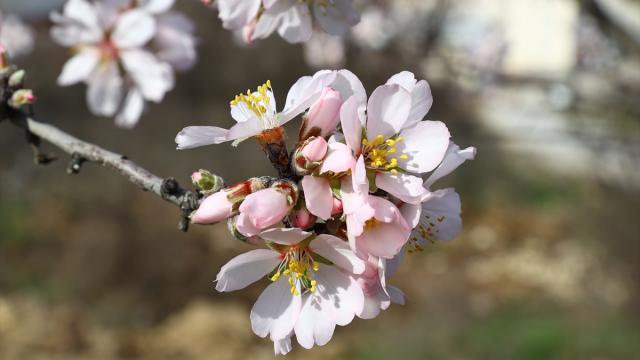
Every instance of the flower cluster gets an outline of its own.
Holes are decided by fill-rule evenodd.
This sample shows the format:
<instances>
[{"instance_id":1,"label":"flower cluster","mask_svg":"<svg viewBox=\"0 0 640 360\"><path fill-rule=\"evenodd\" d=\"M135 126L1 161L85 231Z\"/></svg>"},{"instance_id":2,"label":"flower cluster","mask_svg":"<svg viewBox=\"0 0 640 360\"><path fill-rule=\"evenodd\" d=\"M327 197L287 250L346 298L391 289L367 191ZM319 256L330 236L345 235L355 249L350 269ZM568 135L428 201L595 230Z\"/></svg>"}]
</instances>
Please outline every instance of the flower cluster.
<instances>
[{"instance_id":1,"label":"flower cluster","mask_svg":"<svg viewBox=\"0 0 640 360\"><path fill-rule=\"evenodd\" d=\"M174 70L185 70L191 67L196 59L195 42L191 20L181 14L169 11L175 0L68 0L61 14L54 11L50 17L55 24L51 31L52 38L59 44L72 49L74 56L66 63L58 80L58 85L65 86L83 82L88 85L87 102L92 113L100 116L111 117L117 114L116 125L128 128L135 126L142 114L146 101L159 103L174 85Z\"/></svg>"},{"instance_id":2,"label":"flower cluster","mask_svg":"<svg viewBox=\"0 0 640 360\"><path fill-rule=\"evenodd\" d=\"M224 28L235 31L240 32L245 42L250 43L255 40L269 37L276 30L280 36L290 43L307 42L311 37L313 28L312 21L312 16L322 30L332 35L342 35L351 27L357 24L360 20L360 15L353 7L353 0L218 0L217 4L219 11L219 16L223 23ZM212 0L202 0L206 5L211 4Z\"/></svg>"},{"instance_id":3,"label":"flower cluster","mask_svg":"<svg viewBox=\"0 0 640 360\"><path fill-rule=\"evenodd\" d=\"M237 256L221 268L216 280L216 290L223 292L238 290L267 276L270 282L251 310L252 329L258 336L271 338L277 354L290 352L292 336L305 348L326 344L331 339L336 325L345 326L356 317L367 319L374 318L393 303L404 303L404 296L400 290L387 284L386 278L394 273L407 252L421 251L425 243L456 238L462 226L460 197L453 189L433 189L435 182L475 156L475 148L461 149L450 140L450 133L443 122L423 120L432 105L431 91L426 81L417 81L411 72L402 72L392 77L368 97L359 79L348 70L332 71L325 70L298 80L288 93L284 109L278 112L270 81L231 100L231 115L238 123L229 129L202 126L185 128L175 139L180 149L257 137L280 174L280 178L253 178L211 194L207 171L194 173L193 180L205 196L199 209L192 214L192 223L210 224L226 220L234 236L260 248ZM285 145L283 125L302 114L302 121L296 147L290 157Z\"/></svg>"}]
</instances>

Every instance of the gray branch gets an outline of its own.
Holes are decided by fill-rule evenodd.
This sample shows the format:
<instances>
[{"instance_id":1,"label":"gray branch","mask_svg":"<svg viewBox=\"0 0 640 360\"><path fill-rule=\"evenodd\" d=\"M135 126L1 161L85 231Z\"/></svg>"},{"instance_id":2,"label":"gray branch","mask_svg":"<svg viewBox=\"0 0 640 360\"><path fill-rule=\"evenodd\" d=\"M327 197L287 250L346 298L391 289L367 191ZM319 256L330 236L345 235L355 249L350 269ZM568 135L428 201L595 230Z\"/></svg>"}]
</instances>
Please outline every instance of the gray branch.
<instances>
[{"instance_id":1,"label":"gray branch","mask_svg":"<svg viewBox=\"0 0 640 360\"><path fill-rule=\"evenodd\" d=\"M93 162L116 171L143 190L159 196L163 199L180 207L181 213L180 229L184 231L188 229L190 213L199 207L199 196L196 192L182 188L174 179L164 179L157 176L122 155L109 151L98 146L81 140L51 125L34 120L28 117L23 119L23 123L17 123L18 126L23 127L28 131L28 135L44 140L60 149L71 156L71 162L69 168L70 173L78 173L82 164L86 161ZM39 148L37 144L33 147L39 152ZM37 160L43 157L38 153Z\"/></svg>"}]
</instances>

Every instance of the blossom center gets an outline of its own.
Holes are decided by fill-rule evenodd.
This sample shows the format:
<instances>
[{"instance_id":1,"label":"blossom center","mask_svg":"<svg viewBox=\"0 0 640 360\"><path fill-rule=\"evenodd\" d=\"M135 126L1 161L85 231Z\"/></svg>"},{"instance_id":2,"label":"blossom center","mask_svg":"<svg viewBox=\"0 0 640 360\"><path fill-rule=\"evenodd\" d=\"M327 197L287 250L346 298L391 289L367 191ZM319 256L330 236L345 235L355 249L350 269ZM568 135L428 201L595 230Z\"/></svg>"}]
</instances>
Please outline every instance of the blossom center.
<instances>
[{"instance_id":1,"label":"blossom center","mask_svg":"<svg viewBox=\"0 0 640 360\"><path fill-rule=\"evenodd\" d=\"M275 282L282 276L286 276L290 285L290 290L293 295L299 295L296 284L300 284L300 288L314 292L316 289L317 282L313 277L313 272L317 272L319 268L319 264L314 260L310 252L306 249L302 249L295 247L293 247L287 250L282 261L274 274L270 279Z\"/></svg>"},{"instance_id":2,"label":"blossom center","mask_svg":"<svg viewBox=\"0 0 640 360\"><path fill-rule=\"evenodd\" d=\"M376 170L389 171L393 173L397 173L399 168L398 165L398 158L403 159L407 159L409 155L402 153L395 157L397 150L396 145L404 140L399 136L393 136L387 139L385 139L383 135L378 135L370 142L366 137L362 141L362 150L365 160L365 165L369 168Z\"/></svg>"},{"instance_id":3,"label":"blossom center","mask_svg":"<svg viewBox=\"0 0 640 360\"><path fill-rule=\"evenodd\" d=\"M267 82L257 87L256 91L247 90L245 94L236 95L234 99L230 102L231 106L237 106L241 104L244 104L248 110L260 120L264 129L270 129L278 126L276 117L271 114L269 110L270 108L272 89L270 80L267 80Z\"/></svg>"},{"instance_id":4,"label":"blossom center","mask_svg":"<svg viewBox=\"0 0 640 360\"><path fill-rule=\"evenodd\" d=\"M104 39L99 45L99 49L101 57L101 62L109 62L113 61L118 58L119 54L119 50L112 41L108 38Z\"/></svg>"},{"instance_id":5,"label":"blossom center","mask_svg":"<svg viewBox=\"0 0 640 360\"><path fill-rule=\"evenodd\" d=\"M380 226L380 221L375 218L368 219L365 223L364 227L365 231L375 229Z\"/></svg>"}]
</instances>

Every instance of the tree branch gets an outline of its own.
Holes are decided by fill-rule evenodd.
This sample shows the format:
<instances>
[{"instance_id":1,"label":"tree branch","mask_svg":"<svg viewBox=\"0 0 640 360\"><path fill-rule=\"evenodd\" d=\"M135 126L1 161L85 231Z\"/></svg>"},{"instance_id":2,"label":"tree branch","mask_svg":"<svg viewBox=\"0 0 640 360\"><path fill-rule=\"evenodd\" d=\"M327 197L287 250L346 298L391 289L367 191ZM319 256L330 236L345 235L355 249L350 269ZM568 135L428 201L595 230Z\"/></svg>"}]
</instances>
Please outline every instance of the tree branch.
<instances>
[{"instance_id":1,"label":"tree branch","mask_svg":"<svg viewBox=\"0 0 640 360\"><path fill-rule=\"evenodd\" d=\"M199 207L201 196L196 192L181 187L176 180L171 178L165 179L158 177L122 155L109 151L98 146L81 140L51 125L42 123L25 116L17 118L11 116L10 120L16 125L25 129L28 137L35 137L44 140L72 156L68 172L72 174L77 174L85 161L93 162L114 170L123 175L126 179L140 187L142 190L150 192L179 207L181 211L180 230L187 231L189 224L189 215ZM37 145L33 145L36 150L36 157L41 158L42 154L39 149L39 141L35 141Z\"/></svg>"}]
</instances>

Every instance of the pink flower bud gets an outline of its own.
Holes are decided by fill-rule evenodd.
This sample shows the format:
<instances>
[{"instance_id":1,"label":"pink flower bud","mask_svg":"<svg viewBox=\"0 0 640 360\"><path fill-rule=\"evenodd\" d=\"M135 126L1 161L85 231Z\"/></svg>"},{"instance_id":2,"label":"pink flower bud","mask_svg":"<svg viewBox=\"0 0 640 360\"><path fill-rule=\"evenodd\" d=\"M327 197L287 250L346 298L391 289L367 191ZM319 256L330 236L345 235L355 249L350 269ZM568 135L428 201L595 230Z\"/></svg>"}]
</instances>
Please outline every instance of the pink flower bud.
<instances>
[{"instance_id":1,"label":"pink flower bud","mask_svg":"<svg viewBox=\"0 0 640 360\"><path fill-rule=\"evenodd\" d=\"M301 138L303 140L312 135L316 135L325 137L331 134L339 123L339 114L342 103L342 98L339 92L327 86L323 91L320 98L312 105L306 118ZM320 133L318 134L311 132L314 128L318 129Z\"/></svg>"},{"instance_id":2,"label":"pink flower bud","mask_svg":"<svg viewBox=\"0 0 640 360\"><path fill-rule=\"evenodd\" d=\"M203 178L202 174L201 173L196 171L197 172L193 172L191 176L192 183L196 184L202 180Z\"/></svg>"},{"instance_id":3,"label":"pink flower bud","mask_svg":"<svg viewBox=\"0 0 640 360\"><path fill-rule=\"evenodd\" d=\"M333 205L331 213L332 217L333 216L337 215L343 212L343 208L342 201L336 198L333 198Z\"/></svg>"},{"instance_id":4,"label":"pink flower bud","mask_svg":"<svg viewBox=\"0 0 640 360\"><path fill-rule=\"evenodd\" d=\"M294 211L291 216L291 222L293 226L299 228L304 229L308 228L314 224L317 218L317 217L313 215L303 206L303 207L299 209Z\"/></svg>"},{"instance_id":5,"label":"pink flower bud","mask_svg":"<svg viewBox=\"0 0 640 360\"><path fill-rule=\"evenodd\" d=\"M246 236L255 236L262 230L267 228L283 220L291 210L292 206L289 202L287 196L283 191L273 188L269 188L252 193L247 196L239 207L240 214L238 219L237 228L240 232Z\"/></svg>"},{"instance_id":6,"label":"pink flower bud","mask_svg":"<svg viewBox=\"0 0 640 360\"><path fill-rule=\"evenodd\" d=\"M199 224L211 224L219 222L230 217L233 213L232 203L228 198L228 193L225 191L220 191L208 197L204 200L196 212L191 217L192 223Z\"/></svg>"},{"instance_id":7,"label":"pink flower bud","mask_svg":"<svg viewBox=\"0 0 640 360\"><path fill-rule=\"evenodd\" d=\"M322 160L325 156L327 152L328 146L326 140L322 137L317 137L306 144L301 151L303 156L309 161L316 162Z\"/></svg>"}]
</instances>

